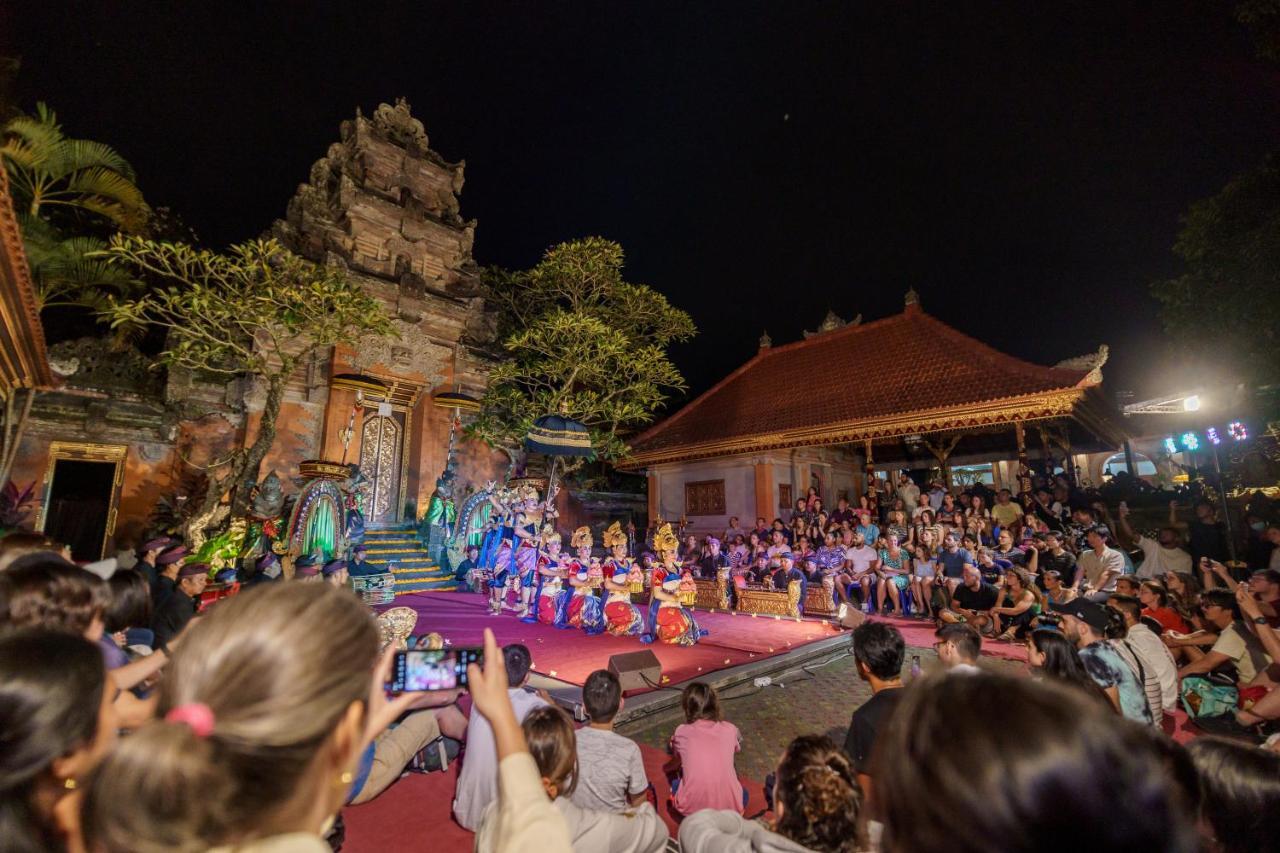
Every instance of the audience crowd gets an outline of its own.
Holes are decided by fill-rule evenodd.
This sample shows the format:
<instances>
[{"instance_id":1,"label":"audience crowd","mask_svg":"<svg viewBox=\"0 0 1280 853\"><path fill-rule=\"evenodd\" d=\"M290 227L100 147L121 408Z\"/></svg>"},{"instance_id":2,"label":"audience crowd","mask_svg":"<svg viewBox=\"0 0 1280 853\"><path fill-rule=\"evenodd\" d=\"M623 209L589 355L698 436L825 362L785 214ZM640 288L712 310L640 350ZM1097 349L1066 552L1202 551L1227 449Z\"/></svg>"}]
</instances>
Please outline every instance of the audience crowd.
<instances>
[{"instance_id":1,"label":"audience crowd","mask_svg":"<svg viewBox=\"0 0 1280 853\"><path fill-rule=\"evenodd\" d=\"M375 799L407 772L435 772L462 756L451 811L482 851L653 853L677 844L686 851L1029 851L1069 844L1104 851L1260 851L1280 848L1280 757L1272 729L1280 714L1280 530L1265 516L1240 561L1229 560L1227 534L1210 504L1199 503L1185 522L1174 505L1156 531L1137 530L1127 506L1110 507L1062 481L1040 482L1017 500L1008 490L922 488L905 475L828 512L812 493L784 518L687 542L681 561L696 572L785 584L797 571L849 608L934 622L937 670L904 680L905 640L892 619L867 618L852 631L851 655L872 696L852 712L843 745L822 734L799 734L783 751L758 803L734 768L744 735L716 690L700 680L683 686L660 799L637 744L613 730L626 701L617 675L602 669L587 677L581 696L585 726L528 684L532 657L522 644L500 648L486 629L484 665L469 667L469 714L457 691L388 693L397 644L342 582L346 565L297 566L297 582L257 584L201 610L211 570L164 536L140 544L135 565L103 576L71 562L58 544L22 533L0 539L0 851L236 851L284 853L341 849L344 807ZM992 673L980 663L984 643L1024 643L1031 679ZM1167 734L1184 711L1200 731L1185 746ZM277 578L269 556L255 566L255 576ZM660 811L679 822L674 839Z\"/></svg>"}]
</instances>

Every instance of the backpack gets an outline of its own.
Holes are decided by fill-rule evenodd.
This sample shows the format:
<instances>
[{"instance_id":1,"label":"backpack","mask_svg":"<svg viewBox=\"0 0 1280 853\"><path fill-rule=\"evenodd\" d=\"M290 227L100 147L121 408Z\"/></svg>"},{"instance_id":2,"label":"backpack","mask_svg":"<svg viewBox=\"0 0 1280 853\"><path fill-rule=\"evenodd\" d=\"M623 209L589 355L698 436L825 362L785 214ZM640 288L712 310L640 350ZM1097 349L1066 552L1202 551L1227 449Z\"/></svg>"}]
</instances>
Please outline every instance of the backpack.
<instances>
[{"instance_id":1,"label":"backpack","mask_svg":"<svg viewBox=\"0 0 1280 853\"><path fill-rule=\"evenodd\" d=\"M1234 684L1222 683L1220 679L1215 679L1198 676L1190 676L1183 679L1180 688L1181 702L1190 718L1213 717L1234 712L1239 701L1239 692Z\"/></svg>"}]
</instances>

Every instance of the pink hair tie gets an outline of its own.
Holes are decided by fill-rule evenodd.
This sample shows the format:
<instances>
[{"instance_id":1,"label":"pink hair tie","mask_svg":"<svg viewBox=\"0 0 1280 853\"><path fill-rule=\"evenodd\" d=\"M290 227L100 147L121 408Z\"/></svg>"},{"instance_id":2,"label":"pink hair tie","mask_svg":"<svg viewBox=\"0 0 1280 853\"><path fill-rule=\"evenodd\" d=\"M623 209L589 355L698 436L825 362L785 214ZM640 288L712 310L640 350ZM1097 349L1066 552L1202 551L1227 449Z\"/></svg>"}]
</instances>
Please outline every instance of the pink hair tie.
<instances>
[{"instance_id":1,"label":"pink hair tie","mask_svg":"<svg viewBox=\"0 0 1280 853\"><path fill-rule=\"evenodd\" d=\"M201 703L189 703L174 707L165 716L165 722L183 724L190 727L196 736L202 739L207 738L212 734L215 722L215 716L212 710L208 705Z\"/></svg>"}]
</instances>

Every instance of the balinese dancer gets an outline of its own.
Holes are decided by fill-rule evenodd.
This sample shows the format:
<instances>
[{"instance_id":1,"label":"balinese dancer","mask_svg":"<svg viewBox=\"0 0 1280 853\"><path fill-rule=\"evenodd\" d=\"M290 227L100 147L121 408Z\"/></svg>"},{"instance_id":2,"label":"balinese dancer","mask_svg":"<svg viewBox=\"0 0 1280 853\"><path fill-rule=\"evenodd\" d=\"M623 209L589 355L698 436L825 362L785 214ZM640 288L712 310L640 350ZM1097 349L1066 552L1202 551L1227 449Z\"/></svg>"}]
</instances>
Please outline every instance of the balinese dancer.
<instances>
[{"instance_id":1,"label":"balinese dancer","mask_svg":"<svg viewBox=\"0 0 1280 853\"><path fill-rule=\"evenodd\" d=\"M572 588L572 594L567 607L567 625L572 628L581 628L588 636L602 633L605 629L605 622L600 600L594 593L594 587L589 568L583 567L578 570L577 574L569 577L569 583Z\"/></svg>"},{"instance_id":2,"label":"balinese dancer","mask_svg":"<svg viewBox=\"0 0 1280 853\"><path fill-rule=\"evenodd\" d=\"M659 560L650 573L649 581L651 597L648 609L645 632L641 637L641 642L650 643L655 640L658 611L661 603L657 594L667 579L672 578L677 582L677 590L682 570L677 557L680 542L673 532L669 523L661 523L653 536L653 547L658 554Z\"/></svg>"},{"instance_id":3,"label":"balinese dancer","mask_svg":"<svg viewBox=\"0 0 1280 853\"><path fill-rule=\"evenodd\" d=\"M506 488L496 488L495 482L491 481L486 485L492 510L486 524L486 532L482 543L479 564L481 568L496 573L499 551L503 542L510 542L513 538L514 513L513 509L514 497L512 491Z\"/></svg>"},{"instance_id":4,"label":"balinese dancer","mask_svg":"<svg viewBox=\"0 0 1280 853\"><path fill-rule=\"evenodd\" d=\"M537 621L544 624L566 627L568 601L572 592L564 587L564 581L568 575L567 560L561 552L561 538L559 533L551 532L545 540L546 553L540 558L537 573L543 580L537 604Z\"/></svg>"},{"instance_id":5,"label":"balinese dancer","mask_svg":"<svg viewBox=\"0 0 1280 853\"><path fill-rule=\"evenodd\" d=\"M603 608L607 631L614 636L635 636L640 634L644 627L644 618L640 610L631 601L631 583L628 571L615 567L613 576L604 578L604 588L607 594L606 602Z\"/></svg>"},{"instance_id":6,"label":"balinese dancer","mask_svg":"<svg viewBox=\"0 0 1280 853\"><path fill-rule=\"evenodd\" d=\"M505 600L508 587L516 593L518 604L510 608L519 616L523 616L528 612L533 590L532 586L538 553L541 547L540 540L544 510L538 499L537 489L527 484L520 489L514 515L513 541L503 541L499 549L495 577L491 584L492 591L491 612L498 613L507 606Z\"/></svg>"},{"instance_id":7,"label":"balinese dancer","mask_svg":"<svg viewBox=\"0 0 1280 853\"><path fill-rule=\"evenodd\" d=\"M691 612L681 604L679 594L682 581L678 575L672 575L667 577L661 585L652 591L659 605L656 620L656 638L665 644L689 646L696 644L701 637L706 635L706 631L698 627Z\"/></svg>"},{"instance_id":8,"label":"balinese dancer","mask_svg":"<svg viewBox=\"0 0 1280 853\"><path fill-rule=\"evenodd\" d=\"M609 555L604 566L604 573L606 577L610 577L620 571L629 573L632 563L631 558L627 555L628 539L619 522L614 522L603 534L603 543Z\"/></svg>"}]
</instances>

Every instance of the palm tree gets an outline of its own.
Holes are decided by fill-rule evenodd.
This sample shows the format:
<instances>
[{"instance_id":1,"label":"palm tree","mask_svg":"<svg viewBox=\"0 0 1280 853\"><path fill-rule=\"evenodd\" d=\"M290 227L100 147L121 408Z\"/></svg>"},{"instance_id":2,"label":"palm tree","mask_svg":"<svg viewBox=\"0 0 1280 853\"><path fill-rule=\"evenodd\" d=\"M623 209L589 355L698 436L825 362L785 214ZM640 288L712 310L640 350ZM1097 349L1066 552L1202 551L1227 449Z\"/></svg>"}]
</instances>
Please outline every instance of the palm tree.
<instances>
[{"instance_id":1,"label":"palm tree","mask_svg":"<svg viewBox=\"0 0 1280 853\"><path fill-rule=\"evenodd\" d=\"M35 117L17 116L4 127L4 144L0 152L10 176L16 207L30 216L55 221L62 218L56 213L64 211L74 216L87 213L102 217L115 229L136 234L146 223L148 211L131 166L119 153L104 143L65 137L52 109L40 102Z\"/></svg>"}]
</instances>

